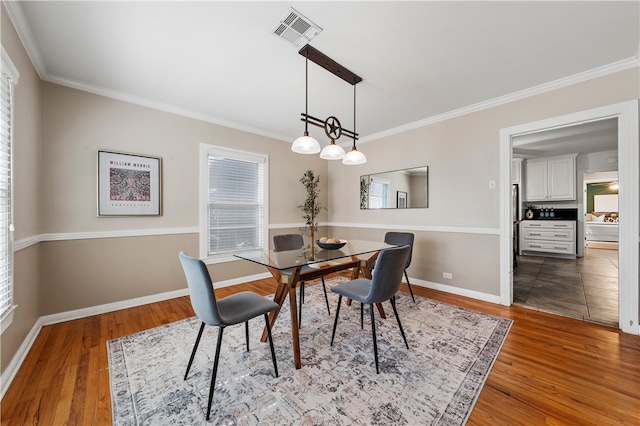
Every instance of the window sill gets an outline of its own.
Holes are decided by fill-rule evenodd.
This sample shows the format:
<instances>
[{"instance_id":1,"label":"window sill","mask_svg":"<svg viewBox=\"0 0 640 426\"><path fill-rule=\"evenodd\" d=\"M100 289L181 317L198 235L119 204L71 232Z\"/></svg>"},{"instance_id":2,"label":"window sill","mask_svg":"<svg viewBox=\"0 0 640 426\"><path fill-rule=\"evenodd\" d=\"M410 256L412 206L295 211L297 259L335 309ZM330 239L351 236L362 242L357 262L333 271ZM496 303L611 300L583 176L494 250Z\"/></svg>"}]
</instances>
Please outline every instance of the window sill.
<instances>
[{"instance_id":1,"label":"window sill","mask_svg":"<svg viewBox=\"0 0 640 426\"><path fill-rule=\"evenodd\" d=\"M209 265L214 264L218 264L237 261L243 260L241 259L232 255L223 255L225 256L217 257L211 257L203 258L202 260L205 264Z\"/></svg>"},{"instance_id":2,"label":"window sill","mask_svg":"<svg viewBox=\"0 0 640 426\"><path fill-rule=\"evenodd\" d=\"M3 334L6 329L10 326L13 320L14 313L17 307L17 305L13 305L5 314L1 319L1 323L0 334Z\"/></svg>"}]
</instances>

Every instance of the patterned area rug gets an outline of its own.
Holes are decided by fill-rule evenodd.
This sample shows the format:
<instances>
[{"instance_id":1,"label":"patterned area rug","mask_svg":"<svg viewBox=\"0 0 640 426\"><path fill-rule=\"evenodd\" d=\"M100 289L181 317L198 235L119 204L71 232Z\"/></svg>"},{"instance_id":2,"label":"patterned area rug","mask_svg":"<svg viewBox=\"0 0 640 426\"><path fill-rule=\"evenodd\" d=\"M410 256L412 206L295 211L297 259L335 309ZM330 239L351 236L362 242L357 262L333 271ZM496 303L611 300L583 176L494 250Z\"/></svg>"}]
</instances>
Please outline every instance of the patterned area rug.
<instances>
[{"instance_id":1,"label":"patterned area rug","mask_svg":"<svg viewBox=\"0 0 640 426\"><path fill-rule=\"evenodd\" d=\"M365 306L364 330L360 329L360 304L342 305L334 346L329 346L338 295L329 292L332 316L328 316L320 285L307 285L300 336L303 368L296 370L293 365L291 342L289 304L287 299L272 331L280 376L275 379L268 343L258 342L265 322L259 317L250 322L251 351L245 352L244 326L228 327L224 335L210 424L247 425L463 425L468 417L511 326L511 321L420 297L413 303L409 295L399 292L396 305L411 349L406 350L389 302L384 304L388 317L385 321L376 314L376 328L379 348L380 374L376 376L368 311ZM115 425L207 424L205 416L218 328L206 327L188 379L182 380L200 324L196 317L109 341L108 345L113 421ZM326 280L329 288L345 278Z\"/></svg>"}]
</instances>

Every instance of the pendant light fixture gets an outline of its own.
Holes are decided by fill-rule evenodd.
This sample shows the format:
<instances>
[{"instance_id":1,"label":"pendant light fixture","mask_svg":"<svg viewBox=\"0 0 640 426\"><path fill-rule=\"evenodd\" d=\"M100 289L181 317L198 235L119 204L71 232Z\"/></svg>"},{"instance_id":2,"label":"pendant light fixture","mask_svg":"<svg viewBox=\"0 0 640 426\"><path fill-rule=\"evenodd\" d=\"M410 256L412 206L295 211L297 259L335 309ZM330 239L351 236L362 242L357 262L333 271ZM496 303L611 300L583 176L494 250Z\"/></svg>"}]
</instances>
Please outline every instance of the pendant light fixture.
<instances>
[{"instance_id":1,"label":"pendant light fixture","mask_svg":"<svg viewBox=\"0 0 640 426\"><path fill-rule=\"evenodd\" d=\"M308 55L306 55L305 66L305 128L304 134L293 142L291 149L294 152L302 154L315 154L320 152L320 146L317 140L310 136L308 130L308 119L306 119L308 115Z\"/></svg>"},{"instance_id":2,"label":"pendant light fixture","mask_svg":"<svg viewBox=\"0 0 640 426\"><path fill-rule=\"evenodd\" d=\"M354 121L353 142L353 146L351 151L345 155L342 162L346 165L357 165L366 163L367 160L365 155L361 152L357 150L356 145L357 134L356 131L356 84L353 85L354 91Z\"/></svg>"},{"instance_id":3,"label":"pendant light fixture","mask_svg":"<svg viewBox=\"0 0 640 426\"><path fill-rule=\"evenodd\" d=\"M314 154L320 152L320 145L315 139L309 136L308 129L308 123L324 129L331 142L321 150L320 158L330 160L343 160L343 164L350 165L362 164L366 162L366 157L356 149L356 141L359 137L355 131L356 107L356 92L355 85L363 80L358 76L311 46L307 44L298 52L306 58L306 75L305 112L302 119L305 123L305 131L303 136L295 140L291 148L293 152L304 154ZM310 60L333 74L354 86L354 131L343 129L338 119L332 115L323 121L315 117L308 115L308 60ZM343 147L335 143L344 134L353 138L353 149L346 156Z\"/></svg>"}]
</instances>

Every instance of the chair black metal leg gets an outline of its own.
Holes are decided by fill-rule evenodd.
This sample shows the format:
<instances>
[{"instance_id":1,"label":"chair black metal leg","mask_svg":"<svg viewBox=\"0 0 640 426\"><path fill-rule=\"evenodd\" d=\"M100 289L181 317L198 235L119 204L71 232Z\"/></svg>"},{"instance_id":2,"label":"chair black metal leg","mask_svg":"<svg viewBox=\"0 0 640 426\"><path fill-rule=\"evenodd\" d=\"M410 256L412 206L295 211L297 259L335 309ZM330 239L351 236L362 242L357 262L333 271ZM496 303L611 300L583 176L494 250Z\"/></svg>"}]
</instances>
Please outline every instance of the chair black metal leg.
<instances>
[{"instance_id":1,"label":"chair black metal leg","mask_svg":"<svg viewBox=\"0 0 640 426\"><path fill-rule=\"evenodd\" d=\"M378 357L377 341L376 337L375 326L374 308L373 304L370 304L370 312L371 324L373 341L374 351L375 363L376 369L376 373L379 374Z\"/></svg>"},{"instance_id":2,"label":"chair black metal leg","mask_svg":"<svg viewBox=\"0 0 640 426\"><path fill-rule=\"evenodd\" d=\"M399 317L398 312L397 314L395 295L394 297L390 299L391 304L399 327L404 341L407 349L409 349L409 348L405 334Z\"/></svg>"},{"instance_id":3,"label":"chair black metal leg","mask_svg":"<svg viewBox=\"0 0 640 426\"><path fill-rule=\"evenodd\" d=\"M278 372L276 359L275 354L274 347L272 339L271 329L268 318L268 314L266 312L264 315L268 336L273 363L274 367L275 375L277 377L279 376Z\"/></svg>"},{"instance_id":4,"label":"chair black metal leg","mask_svg":"<svg viewBox=\"0 0 640 426\"><path fill-rule=\"evenodd\" d=\"M203 331L205 327L205 323L203 321L200 328L200 329L198 333L196 341L190 357L186 371L184 376L184 380L186 380L194 359L196 351L198 347Z\"/></svg>"},{"instance_id":5,"label":"chair black metal leg","mask_svg":"<svg viewBox=\"0 0 640 426\"><path fill-rule=\"evenodd\" d=\"M325 282L324 277L321 277L321 280L324 294L328 315L330 315L330 309L328 297Z\"/></svg>"},{"instance_id":6,"label":"chair black metal leg","mask_svg":"<svg viewBox=\"0 0 640 426\"><path fill-rule=\"evenodd\" d=\"M212 400L215 387L215 381L216 379L218 366L221 347L223 333L224 329L223 327L219 327L218 337L217 342L216 350L211 382L210 387L209 397L207 411L206 420L208 421L210 417L210 413L212 404Z\"/></svg>"},{"instance_id":7,"label":"chair black metal leg","mask_svg":"<svg viewBox=\"0 0 640 426\"><path fill-rule=\"evenodd\" d=\"M247 352L249 352L249 326L248 321L245 321L245 328L246 342Z\"/></svg>"},{"instance_id":8,"label":"chair black metal leg","mask_svg":"<svg viewBox=\"0 0 640 426\"><path fill-rule=\"evenodd\" d=\"M364 317L363 310L363 303L360 303L360 309L361 325L361 329L363 329L363 315Z\"/></svg>"},{"instance_id":9,"label":"chair black metal leg","mask_svg":"<svg viewBox=\"0 0 640 426\"><path fill-rule=\"evenodd\" d=\"M405 268L404 273L409 290L413 301L415 304L415 299L410 282L409 281L406 269Z\"/></svg>"},{"instance_id":10,"label":"chair black metal leg","mask_svg":"<svg viewBox=\"0 0 640 426\"><path fill-rule=\"evenodd\" d=\"M332 346L334 341L334 338L338 321L339 312L342 299L342 295L339 295L338 304L336 310L336 314L333 329L332 333L331 342L330 346Z\"/></svg>"}]
</instances>

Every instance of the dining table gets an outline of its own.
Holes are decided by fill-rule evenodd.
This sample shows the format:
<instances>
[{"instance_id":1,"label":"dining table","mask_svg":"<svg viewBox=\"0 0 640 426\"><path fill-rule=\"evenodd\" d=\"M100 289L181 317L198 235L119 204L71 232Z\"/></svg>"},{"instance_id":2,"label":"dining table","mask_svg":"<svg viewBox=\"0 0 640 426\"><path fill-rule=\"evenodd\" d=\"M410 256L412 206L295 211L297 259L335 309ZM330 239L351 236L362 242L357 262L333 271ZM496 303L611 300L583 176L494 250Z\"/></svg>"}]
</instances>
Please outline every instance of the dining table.
<instances>
[{"instance_id":1,"label":"dining table","mask_svg":"<svg viewBox=\"0 0 640 426\"><path fill-rule=\"evenodd\" d=\"M288 295L290 303L291 329L294 364L296 369L302 368L300 348L299 329L297 312L296 287L300 281L307 281L336 272L351 269L351 279L357 279L361 273L365 278L371 279L371 270L380 251L395 246L384 242L360 240L349 240L341 248L331 250L323 249L314 244L305 246L299 249L284 251L264 250L256 250L238 253L233 256L265 266L278 283L273 300L278 304L278 308L270 313L269 322L272 328L282 307ZM376 304L382 318L386 317L381 305ZM267 331L265 326L261 341L266 341ZM370 255L365 258L360 258L365 255Z\"/></svg>"}]
</instances>

